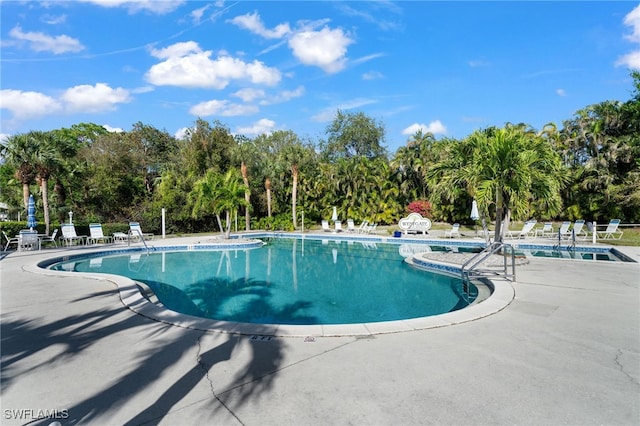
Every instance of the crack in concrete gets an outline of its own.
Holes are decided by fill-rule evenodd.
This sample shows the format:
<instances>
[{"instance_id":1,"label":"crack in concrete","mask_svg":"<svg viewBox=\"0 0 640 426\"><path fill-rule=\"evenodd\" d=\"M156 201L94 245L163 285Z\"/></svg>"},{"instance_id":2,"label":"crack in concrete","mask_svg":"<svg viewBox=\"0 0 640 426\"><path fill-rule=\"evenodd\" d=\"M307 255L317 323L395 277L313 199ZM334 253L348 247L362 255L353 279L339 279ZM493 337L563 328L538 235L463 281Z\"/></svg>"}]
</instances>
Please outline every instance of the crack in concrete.
<instances>
[{"instance_id":1,"label":"crack in concrete","mask_svg":"<svg viewBox=\"0 0 640 426\"><path fill-rule=\"evenodd\" d=\"M199 367L203 370L205 379L208 381L211 393L215 400L219 402L224 409L228 411L238 422L241 426L245 424L241 420L231 408L223 401L219 397L215 390L213 381L209 374L209 369L206 364L202 360L201 356L202 350L202 345L201 340L207 333L203 331L198 337L196 341L197 346L196 361Z\"/></svg>"},{"instance_id":2,"label":"crack in concrete","mask_svg":"<svg viewBox=\"0 0 640 426\"><path fill-rule=\"evenodd\" d=\"M626 371L624 366L620 361L620 357L624 354L622 350L618 348L618 351L614 359L615 364L616 364L621 372L627 377L631 380L631 382L635 384L640 386L640 384L636 378L635 378L630 374Z\"/></svg>"}]
</instances>

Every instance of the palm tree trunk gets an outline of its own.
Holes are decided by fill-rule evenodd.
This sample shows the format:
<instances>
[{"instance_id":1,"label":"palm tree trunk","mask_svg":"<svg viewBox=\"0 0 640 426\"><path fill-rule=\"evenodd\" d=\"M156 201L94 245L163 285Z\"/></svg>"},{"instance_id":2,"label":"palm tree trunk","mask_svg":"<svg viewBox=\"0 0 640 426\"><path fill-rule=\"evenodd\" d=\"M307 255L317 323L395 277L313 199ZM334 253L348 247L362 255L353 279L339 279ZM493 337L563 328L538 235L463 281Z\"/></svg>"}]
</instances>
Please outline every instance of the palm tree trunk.
<instances>
[{"instance_id":1,"label":"palm tree trunk","mask_svg":"<svg viewBox=\"0 0 640 426\"><path fill-rule=\"evenodd\" d=\"M28 203L30 192L29 188L29 184L25 182L23 182L23 201L24 205L25 213L26 214L28 207Z\"/></svg>"},{"instance_id":2,"label":"palm tree trunk","mask_svg":"<svg viewBox=\"0 0 640 426\"><path fill-rule=\"evenodd\" d=\"M50 229L49 205L48 202L48 180L43 178L41 181L41 186L43 205L43 210L45 225L46 230L45 231L47 235L49 235Z\"/></svg>"},{"instance_id":3,"label":"palm tree trunk","mask_svg":"<svg viewBox=\"0 0 640 426\"><path fill-rule=\"evenodd\" d=\"M217 221L221 234L225 235L224 234L224 228L223 228L220 216L217 212L216 214L216 217Z\"/></svg>"},{"instance_id":4,"label":"palm tree trunk","mask_svg":"<svg viewBox=\"0 0 640 426\"><path fill-rule=\"evenodd\" d=\"M231 228L231 217L230 210L226 210L226 222L225 239L229 239L230 238Z\"/></svg>"},{"instance_id":5,"label":"palm tree trunk","mask_svg":"<svg viewBox=\"0 0 640 426\"><path fill-rule=\"evenodd\" d=\"M498 242L502 241L503 234L502 231L502 226L503 204L503 198L500 187L496 192L496 222L494 234L494 241Z\"/></svg>"},{"instance_id":6,"label":"palm tree trunk","mask_svg":"<svg viewBox=\"0 0 640 426\"><path fill-rule=\"evenodd\" d=\"M250 231L250 196L248 176L246 164L242 160L241 165L241 172L243 181L246 187L245 196L245 200L247 204L245 208L245 225L246 231Z\"/></svg>"},{"instance_id":7,"label":"palm tree trunk","mask_svg":"<svg viewBox=\"0 0 640 426\"><path fill-rule=\"evenodd\" d=\"M268 217L272 217L271 206L271 182L270 178L267 177L265 180L265 184L267 200L267 207Z\"/></svg>"},{"instance_id":8,"label":"palm tree trunk","mask_svg":"<svg viewBox=\"0 0 640 426\"><path fill-rule=\"evenodd\" d=\"M297 199L297 195L298 173L298 168L297 164L293 164L292 167L293 182L292 191L292 215L294 231L297 227L297 213L296 209Z\"/></svg>"}]
</instances>

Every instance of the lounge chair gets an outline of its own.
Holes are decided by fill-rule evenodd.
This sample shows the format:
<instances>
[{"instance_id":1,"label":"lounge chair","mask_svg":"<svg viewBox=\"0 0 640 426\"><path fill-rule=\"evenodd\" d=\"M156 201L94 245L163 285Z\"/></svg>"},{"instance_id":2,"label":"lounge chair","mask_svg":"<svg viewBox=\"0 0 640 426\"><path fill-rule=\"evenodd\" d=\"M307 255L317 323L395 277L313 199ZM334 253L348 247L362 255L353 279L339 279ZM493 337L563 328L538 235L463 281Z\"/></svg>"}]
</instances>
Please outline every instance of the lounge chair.
<instances>
[{"instance_id":1,"label":"lounge chair","mask_svg":"<svg viewBox=\"0 0 640 426\"><path fill-rule=\"evenodd\" d=\"M554 238L555 238L559 235L560 238L569 238L571 235L569 229L571 226L571 221L563 221L558 231L558 233L554 233L553 239Z\"/></svg>"},{"instance_id":2,"label":"lounge chair","mask_svg":"<svg viewBox=\"0 0 640 426\"><path fill-rule=\"evenodd\" d=\"M347 231L353 233L357 232L356 231L355 226L353 219L348 219L347 222Z\"/></svg>"},{"instance_id":3,"label":"lounge chair","mask_svg":"<svg viewBox=\"0 0 640 426\"><path fill-rule=\"evenodd\" d=\"M368 221L364 220L365 221L362 221L356 232L360 233L364 233L366 228L368 224Z\"/></svg>"},{"instance_id":4,"label":"lounge chair","mask_svg":"<svg viewBox=\"0 0 640 426\"><path fill-rule=\"evenodd\" d=\"M596 231L597 237L603 239L621 239L622 235L623 235L623 231L618 229L620 223L620 219L611 219L605 231Z\"/></svg>"},{"instance_id":5,"label":"lounge chair","mask_svg":"<svg viewBox=\"0 0 640 426\"><path fill-rule=\"evenodd\" d=\"M140 224L137 222L131 222L129 223L130 229L130 236L145 239L153 239L154 235L153 233L144 233L141 229Z\"/></svg>"},{"instance_id":6,"label":"lounge chair","mask_svg":"<svg viewBox=\"0 0 640 426\"><path fill-rule=\"evenodd\" d=\"M335 232L341 232L343 231L341 223L341 221L335 221Z\"/></svg>"},{"instance_id":7,"label":"lounge chair","mask_svg":"<svg viewBox=\"0 0 640 426\"><path fill-rule=\"evenodd\" d=\"M2 233L6 241L6 242L4 249L5 253L11 244L15 244L17 249L17 247L19 242L19 238L17 237L11 237L11 238L7 235L5 231L2 231Z\"/></svg>"},{"instance_id":8,"label":"lounge chair","mask_svg":"<svg viewBox=\"0 0 640 426\"><path fill-rule=\"evenodd\" d=\"M572 229L571 234L575 235L576 239L580 238L582 234L582 239L586 239L588 237L588 233L587 232L583 230L585 224L585 220L576 220Z\"/></svg>"},{"instance_id":9,"label":"lounge chair","mask_svg":"<svg viewBox=\"0 0 640 426\"><path fill-rule=\"evenodd\" d=\"M324 232L331 232L331 227L330 229L329 224L327 220L322 220L321 222L322 228Z\"/></svg>"},{"instance_id":10,"label":"lounge chair","mask_svg":"<svg viewBox=\"0 0 640 426\"><path fill-rule=\"evenodd\" d=\"M461 235L459 231L460 224L458 223L454 223L451 229L445 231L444 236L450 238L456 237L460 238L462 236Z\"/></svg>"},{"instance_id":11,"label":"lounge chair","mask_svg":"<svg viewBox=\"0 0 640 426\"><path fill-rule=\"evenodd\" d=\"M61 226L62 236L61 238L67 247L71 245L80 243L85 245L87 236L83 235L77 235L75 227L73 224L64 224Z\"/></svg>"},{"instance_id":12,"label":"lounge chair","mask_svg":"<svg viewBox=\"0 0 640 426\"><path fill-rule=\"evenodd\" d=\"M511 238L526 238L531 233L537 222L537 220L533 219L526 222L525 223L520 231L508 231L506 235L506 237Z\"/></svg>"},{"instance_id":13,"label":"lounge chair","mask_svg":"<svg viewBox=\"0 0 640 426\"><path fill-rule=\"evenodd\" d=\"M545 222L542 228L539 228L535 230L535 237L539 236L544 237L552 237L553 235L553 226L552 222Z\"/></svg>"},{"instance_id":14,"label":"lounge chair","mask_svg":"<svg viewBox=\"0 0 640 426\"><path fill-rule=\"evenodd\" d=\"M40 239L40 245L42 246L43 244L48 242L53 243L56 248L57 244L56 240L59 229L55 229L51 236L47 236L49 235L39 237Z\"/></svg>"},{"instance_id":15,"label":"lounge chair","mask_svg":"<svg viewBox=\"0 0 640 426\"><path fill-rule=\"evenodd\" d=\"M365 226L364 233L368 234L373 233L377 228L377 223L372 223L374 224L367 225Z\"/></svg>"},{"instance_id":16,"label":"lounge chair","mask_svg":"<svg viewBox=\"0 0 640 426\"><path fill-rule=\"evenodd\" d=\"M89 225L90 235L87 239L87 244L96 244L101 242L104 243L108 243L112 242L112 237L104 235L101 223L90 223Z\"/></svg>"}]
</instances>

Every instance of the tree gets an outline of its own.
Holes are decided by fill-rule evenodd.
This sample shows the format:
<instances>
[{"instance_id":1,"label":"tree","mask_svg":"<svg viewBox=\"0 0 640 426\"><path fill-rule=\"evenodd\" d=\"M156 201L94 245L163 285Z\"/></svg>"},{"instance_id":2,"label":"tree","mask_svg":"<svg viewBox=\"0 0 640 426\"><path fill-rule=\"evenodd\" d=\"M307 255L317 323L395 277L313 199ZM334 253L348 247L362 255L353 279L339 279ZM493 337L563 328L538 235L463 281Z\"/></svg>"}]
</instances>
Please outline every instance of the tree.
<instances>
[{"instance_id":1,"label":"tree","mask_svg":"<svg viewBox=\"0 0 640 426\"><path fill-rule=\"evenodd\" d=\"M442 161L427 174L435 194L447 198L452 202L457 189L464 188L468 194L476 198L480 207L487 213L489 204L495 204L496 212L496 223L495 240L500 241L509 225L512 212L518 217L522 218L530 214L533 202L542 202L549 211L559 212L562 204L560 189L567 181L559 156L546 140L518 126L508 126L500 129L493 128L477 131L459 143L448 143Z\"/></svg>"},{"instance_id":2,"label":"tree","mask_svg":"<svg viewBox=\"0 0 640 426\"><path fill-rule=\"evenodd\" d=\"M241 207L245 205L244 195L246 190L236 169L230 169L225 175L221 175L213 170L208 170L203 178L196 182L191 197L194 206L192 213L193 217L198 217L204 213L209 212L215 214L220 230L224 233L224 237L229 239L231 230L231 216ZM224 211L226 214L226 227L223 227L220 215Z\"/></svg>"},{"instance_id":3,"label":"tree","mask_svg":"<svg viewBox=\"0 0 640 426\"><path fill-rule=\"evenodd\" d=\"M26 134L17 134L8 137L6 143L2 145L2 156L8 164L15 168L15 178L21 183L23 190L23 205L26 213L30 192L29 185L33 183L37 174L35 157L38 150L38 141Z\"/></svg>"},{"instance_id":4,"label":"tree","mask_svg":"<svg viewBox=\"0 0 640 426\"><path fill-rule=\"evenodd\" d=\"M327 142L321 146L322 155L325 160L332 162L340 158L348 158L361 156L371 159L386 157L386 148L384 147L385 137L385 129L383 124L369 117L361 112L355 113L345 112L338 110L334 119L327 127L326 132L328 136Z\"/></svg>"},{"instance_id":5,"label":"tree","mask_svg":"<svg viewBox=\"0 0 640 426\"><path fill-rule=\"evenodd\" d=\"M251 209L251 193L249 179L250 169L252 170L256 169L259 155L255 144L250 140L244 137L237 136L236 139L237 140L236 144L232 150L232 156L236 161L240 163L240 169L243 182L246 188L245 197L246 204L245 215L245 230L250 231Z\"/></svg>"}]
</instances>

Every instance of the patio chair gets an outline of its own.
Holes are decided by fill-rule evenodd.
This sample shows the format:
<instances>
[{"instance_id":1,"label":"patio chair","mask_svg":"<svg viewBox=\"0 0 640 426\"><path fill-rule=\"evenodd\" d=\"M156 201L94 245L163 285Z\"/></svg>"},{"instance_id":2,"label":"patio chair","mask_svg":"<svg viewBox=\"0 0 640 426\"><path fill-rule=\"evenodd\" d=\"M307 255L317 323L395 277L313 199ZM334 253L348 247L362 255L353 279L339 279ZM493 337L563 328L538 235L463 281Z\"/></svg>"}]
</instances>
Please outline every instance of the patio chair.
<instances>
[{"instance_id":1,"label":"patio chair","mask_svg":"<svg viewBox=\"0 0 640 426\"><path fill-rule=\"evenodd\" d=\"M365 221L362 221L360 225L356 231L358 233L364 233L366 228L368 224L368 221L364 220Z\"/></svg>"},{"instance_id":2,"label":"patio chair","mask_svg":"<svg viewBox=\"0 0 640 426\"><path fill-rule=\"evenodd\" d=\"M456 237L460 238L462 236L461 235L459 231L460 224L458 223L454 223L451 229L445 231L444 236L450 238Z\"/></svg>"},{"instance_id":3,"label":"patio chair","mask_svg":"<svg viewBox=\"0 0 640 426\"><path fill-rule=\"evenodd\" d=\"M571 235L569 229L571 226L571 221L563 221L557 233L554 233L554 234L553 238L557 238L557 237L566 239L570 237Z\"/></svg>"},{"instance_id":4,"label":"patio chair","mask_svg":"<svg viewBox=\"0 0 640 426\"><path fill-rule=\"evenodd\" d=\"M40 239L40 244L41 246L46 243L53 243L54 246L57 247L57 243L56 241L57 235L59 231L58 229L55 229L50 237L47 235L39 237Z\"/></svg>"},{"instance_id":5,"label":"patio chair","mask_svg":"<svg viewBox=\"0 0 640 426\"><path fill-rule=\"evenodd\" d=\"M15 244L17 249L17 247L19 242L19 238L18 237L14 237L10 238L6 233L5 231L2 231L2 233L6 241L6 242L4 249L5 253L11 244Z\"/></svg>"},{"instance_id":6,"label":"patio chair","mask_svg":"<svg viewBox=\"0 0 640 426\"><path fill-rule=\"evenodd\" d=\"M611 219L605 231L596 231L597 237L603 239L621 239L622 235L623 235L623 231L618 229L620 223L620 219Z\"/></svg>"},{"instance_id":7,"label":"patio chair","mask_svg":"<svg viewBox=\"0 0 640 426\"><path fill-rule=\"evenodd\" d=\"M348 219L347 222L347 232L355 233L356 232L355 225L353 219Z\"/></svg>"},{"instance_id":8,"label":"patio chair","mask_svg":"<svg viewBox=\"0 0 640 426\"><path fill-rule=\"evenodd\" d=\"M141 229L141 225L137 222L131 222L129 223L130 229L130 236L131 236L144 239L153 239L154 235L153 233L144 233Z\"/></svg>"},{"instance_id":9,"label":"patio chair","mask_svg":"<svg viewBox=\"0 0 640 426\"><path fill-rule=\"evenodd\" d=\"M322 220L321 222L322 230L325 232L331 232L331 230L329 226L329 224L327 220Z\"/></svg>"},{"instance_id":10,"label":"patio chair","mask_svg":"<svg viewBox=\"0 0 640 426\"><path fill-rule=\"evenodd\" d=\"M335 232L341 232L343 231L341 223L341 221L335 221Z\"/></svg>"},{"instance_id":11,"label":"patio chair","mask_svg":"<svg viewBox=\"0 0 640 426\"><path fill-rule=\"evenodd\" d=\"M539 236L546 237L552 237L553 235L553 226L552 222L545 222L542 228L539 228L535 230L535 234L534 235L535 237Z\"/></svg>"},{"instance_id":12,"label":"patio chair","mask_svg":"<svg viewBox=\"0 0 640 426\"><path fill-rule=\"evenodd\" d=\"M61 239L62 239L66 246L77 244L85 244L87 236L83 235L77 235L75 227L73 224L63 224L61 227L62 235Z\"/></svg>"},{"instance_id":13,"label":"patio chair","mask_svg":"<svg viewBox=\"0 0 640 426\"><path fill-rule=\"evenodd\" d=\"M588 237L588 233L583 229L585 224L585 220L576 220L573 227L571 233L576 236L574 237L577 239L581 237L582 234L582 239L586 239Z\"/></svg>"},{"instance_id":14,"label":"patio chair","mask_svg":"<svg viewBox=\"0 0 640 426\"><path fill-rule=\"evenodd\" d=\"M87 239L87 244L96 244L100 242L107 243L113 242L111 236L105 236L103 232L102 225L99 223L90 223L89 226L90 235Z\"/></svg>"},{"instance_id":15,"label":"patio chair","mask_svg":"<svg viewBox=\"0 0 640 426\"><path fill-rule=\"evenodd\" d=\"M525 223L520 231L507 231L506 237L511 238L515 238L519 239L522 238L526 238L531 233L537 222L537 220L533 219L526 222Z\"/></svg>"}]
</instances>

